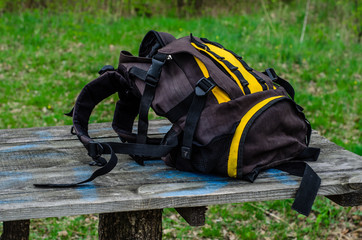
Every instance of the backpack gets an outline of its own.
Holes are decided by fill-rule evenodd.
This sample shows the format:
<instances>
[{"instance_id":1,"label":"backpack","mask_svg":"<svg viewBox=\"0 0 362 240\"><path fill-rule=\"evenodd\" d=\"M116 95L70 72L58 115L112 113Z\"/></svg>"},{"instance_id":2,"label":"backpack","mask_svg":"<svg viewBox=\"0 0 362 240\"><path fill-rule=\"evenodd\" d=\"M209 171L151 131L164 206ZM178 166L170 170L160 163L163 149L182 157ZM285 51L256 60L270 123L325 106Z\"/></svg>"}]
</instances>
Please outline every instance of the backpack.
<instances>
[{"instance_id":1,"label":"backpack","mask_svg":"<svg viewBox=\"0 0 362 240\"><path fill-rule=\"evenodd\" d=\"M108 64L99 71L100 76L86 85L80 93L71 112L67 115L73 117L73 126L71 132L77 136L87 150L95 165L101 166L86 181L70 184L36 184L37 187L72 187L89 181L112 170L117 165L117 157L115 153L128 154L142 166L145 160L156 158L162 158L166 164L180 170L221 175L253 182L261 171L272 168L276 168L303 177L292 208L305 215L309 214L320 185L321 180L305 161L317 161L320 149L308 147L311 134L311 126L303 113L303 109L294 100L295 91L287 81L279 77L272 68L259 72L248 66L242 57L218 43L191 35L177 39L169 33L149 31L141 42L138 57L126 51L121 51L117 70ZM97 104L117 92L120 99L116 103L112 126L121 142L96 142L88 135L88 122L92 111ZM172 123L172 127L162 139L149 138L147 134L148 124L148 115L150 106L157 115L167 118ZM138 115L138 134L132 133L134 121ZM109 162L103 158L102 154L110 154Z\"/></svg>"}]
</instances>

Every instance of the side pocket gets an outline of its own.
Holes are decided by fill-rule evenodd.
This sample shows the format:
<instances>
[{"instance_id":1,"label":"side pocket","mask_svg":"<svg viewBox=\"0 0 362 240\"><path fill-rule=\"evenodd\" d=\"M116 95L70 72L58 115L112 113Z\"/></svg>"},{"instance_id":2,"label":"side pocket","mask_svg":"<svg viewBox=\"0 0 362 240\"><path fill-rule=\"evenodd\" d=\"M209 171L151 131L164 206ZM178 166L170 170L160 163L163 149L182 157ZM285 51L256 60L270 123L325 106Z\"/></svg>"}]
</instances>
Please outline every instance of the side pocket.
<instances>
[{"instance_id":1,"label":"side pocket","mask_svg":"<svg viewBox=\"0 0 362 240\"><path fill-rule=\"evenodd\" d=\"M235 178L242 178L243 174L242 170L243 166L244 144L248 131L252 125L256 118L257 118L267 109L271 106L280 101L284 100L289 98L283 96L276 96L268 98L254 105L241 119L236 129L235 133L231 142L227 163L227 172L228 176Z\"/></svg>"}]
</instances>

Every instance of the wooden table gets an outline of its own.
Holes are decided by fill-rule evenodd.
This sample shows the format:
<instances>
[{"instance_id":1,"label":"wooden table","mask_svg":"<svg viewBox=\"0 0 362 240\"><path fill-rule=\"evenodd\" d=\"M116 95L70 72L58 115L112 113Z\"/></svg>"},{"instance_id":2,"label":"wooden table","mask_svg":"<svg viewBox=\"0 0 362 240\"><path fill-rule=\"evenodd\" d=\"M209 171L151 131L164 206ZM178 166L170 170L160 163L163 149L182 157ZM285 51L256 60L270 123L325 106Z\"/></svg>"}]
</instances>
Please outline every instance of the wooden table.
<instances>
[{"instance_id":1,"label":"wooden table","mask_svg":"<svg viewBox=\"0 0 362 240\"><path fill-rule=\"evenodd\" d=\"M27 239L29 232L29 219L100 213L99 239L131 239L160 239L162 235L162 217L161 213L163 208L175 208L193 226L204 224L206 206L216 204L235 203L293 198L299 185L300 179L276 170L269 170L261 174L254 183L216 176L177 171L164 165L161 160L147 161L144 167L138 165L126 155L119 155L119 163L112 172L95 180L91 183L76 188L60 189L42 189L33 187L33 183L56 182L70 182L82 180L88 177L95 168L88 165L90 160L85 150L76 137L70 134L70 126L22 129L0 130L0 221L4 221L4 230L1 240L10 239ZM319 161L310 164L323 180L318 194L325 196L343 206L362 205L362 157L347 151L313 132L311 145L322 149ZM100 141L116 140L115 134L108 123L90 125L90 135ZM162 135L171 127L167 120L151 121L149 134L153 136Z\"/></svg>"}]
</instances>

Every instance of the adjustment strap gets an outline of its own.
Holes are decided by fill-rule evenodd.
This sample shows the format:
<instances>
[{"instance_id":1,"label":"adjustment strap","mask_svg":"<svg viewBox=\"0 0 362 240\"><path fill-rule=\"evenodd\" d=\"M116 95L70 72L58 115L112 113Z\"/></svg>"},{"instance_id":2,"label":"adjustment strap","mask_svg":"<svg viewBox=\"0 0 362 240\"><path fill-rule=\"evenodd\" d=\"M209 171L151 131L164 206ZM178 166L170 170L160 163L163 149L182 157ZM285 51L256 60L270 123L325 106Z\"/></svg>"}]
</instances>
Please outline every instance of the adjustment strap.
<instances>
[{"instance_id":1,"label":"adjustment strap","mask_svg":"<svg viewBox=\"0 0 362 240\"><path fill-rule=\"evenodd\" d=\"M243 87L245 95L249 94L251 93L249 87L248 88L249 83L244 77L238 69L239 68L235 66L230 63L229 61L225 60L219 60L222 62L228 67L230 71L234 73L234 74L238 79Z\"/></svg>"},{"instance_id":2,"label":"adjustment strap","mask_svg":"<svg viewBox=\"0 0 362 240\"><path fill-rule=\"evenodd\" d=\"M303 162L291 162L275 167L278 169L290 173L290 174L302 177L302 180L298 190L297 191L294 202L293 201L292 209L306 216L308 216L312 208L312 206L316 197L321 183L321 179L307 163Z\"/></svg>"},{"instance_id":3,"label":"adjustment strap","mask_svg":"<svg viewBox=\"0 0 362 240\"><path fill-rule=\"evenodd\" d=\"M165 156L178 145L174 144L170 145L156 145L148 144L128 143L108 142L108 143L112 148L115 153L124 154L134 155L146 157L159 158Z\"/></svg>"},{"instance_id":4,"label":"adjustment strap","mask_svg":"<svg viewBox=\"0 0 362 240\"><path fill-rule=\"evenodd\" d=\"M193 91L192 93L170 110L165 114L165 116L171 123L175 123L181 117L186 115L191 104L193 100L195 94Z\"/></svg>"},{"instance_id":5,"label":"adjustment strap","mask_svg":"<svg viewBox=\"0 0 362 240\"><path fill-rule=\"evenodd\" d=\"M110 145L106 143L96 143L94 142L89 144L91 145L94 144L92 147L90 146L90 149L94 149L92 148L99 149L97 150L102 149L101 151L105 153L109 153L111 156L109 161L102 167L93 172L93 174L87 179L86 180L75 183L65 184L34 184L35 187L44 188L62 188L77 187L80 185L91 181L98 177L108 173L109 172L117 165L118 159L115 154Z\"/></svg>"},{"instance_id":6,"label":"adjustment strap","mask_svg":"<svg viewBox=\"0 0 362 240\"><path fill-rule=\"evenodd\" d=\"M183 142L181 150L181 156L185 159L190 159L192 151L192 144L194 133L203 109L205 105L207 98L207 93L215 87L216 85L211 78L207 78L203 77L197 83L195 89L195 94L188 112L184 129Z\"/></svg>"},{"instance_id":7,"label":"adjustment strap","mask_svg":"<svg viewBox=\"0 0 362 240\"><path fill-rule=\"evenodd\" d=\"M129 74L132 76L134 76L144 81L146 80L147 75L147 71L144 70L140 68L136 67L131 67L129 71Z\"/></svg>"},{"instance_id":8,"label":"adjustment strap","mask_svg":"<svg viewBox=\"0 0 362 240\"><path fill-rule=\"evenodd\" d=\"M281 86L286 90L290 97L294 100L295 93L294 89L291 84L287 81L279 77L276 73L273 68L269 68L265 70L266 71L262 73L266 75L272 80L272 81Z\"/></svg>"},{"instance_id":9,"label":"adjustment strap","mask_svg":"<svg viewBox=\"0 0 362 240\"><path fill-rule=\"evenodd\" d=\"M160 78L161 70L162 72L162 67L165 63L167 55L158 53L152 58L152 63L147 73L145 80L145 86L142 98L141 99L139 113L138 129L137 142L140 143L147 143L148 119L148 112L154 98L155 92Z\"/></svg>"}]
</instances>

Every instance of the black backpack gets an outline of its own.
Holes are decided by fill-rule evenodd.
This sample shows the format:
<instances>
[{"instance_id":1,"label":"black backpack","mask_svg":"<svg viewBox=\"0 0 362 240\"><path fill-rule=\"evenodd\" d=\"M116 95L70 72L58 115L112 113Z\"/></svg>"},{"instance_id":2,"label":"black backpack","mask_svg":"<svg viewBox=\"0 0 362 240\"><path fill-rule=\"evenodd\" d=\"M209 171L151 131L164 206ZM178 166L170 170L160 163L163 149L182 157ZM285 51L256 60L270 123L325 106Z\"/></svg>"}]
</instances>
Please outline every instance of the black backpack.
<instances>
[{"instance_id":1,"label":"black backpack","mask_svg":"<svg viewBox=\"0 0 362 240\"><path fill-rule=\"evenodd\" d=\"M308 147L312 129L303 112L303 108L294 101L295 90L287 81L281 78L270 68L261 73L248 66L241 56L225 48L220 44L204 38L198 38L191 35L178 39L167 33L151 31L146 34L140 46L138 57L126 51L121 51L117 70L108 64L99 71L100 76L86 85L80 93L69 116L73 117L72 133L77 135L94 161L94 165L102 166L87 180L72 184L35 184L39 187L72 187L89 181L112 170L118 164L115 153L128 154L141 166L146 159L162 158L166 164L180 170L205 173L212 173L247 180L253 182L261 171L271 168L276 168L303 177L292 208L305 215L309 214L321 182L320 177L304 162L318 160L319 149ZM116 105L112 126L121 142L96 142L88 135L88 122L92 111L97 104L114 93L118 93L119 99ZM172 123L172 127L162 139L147 138L148 114L150 106L158 116L164 116ZM139 116L137 134L132 133L134 119ZM110 160L106 161L101 155L110 154Z\"/></svg>"}]
</instances>

